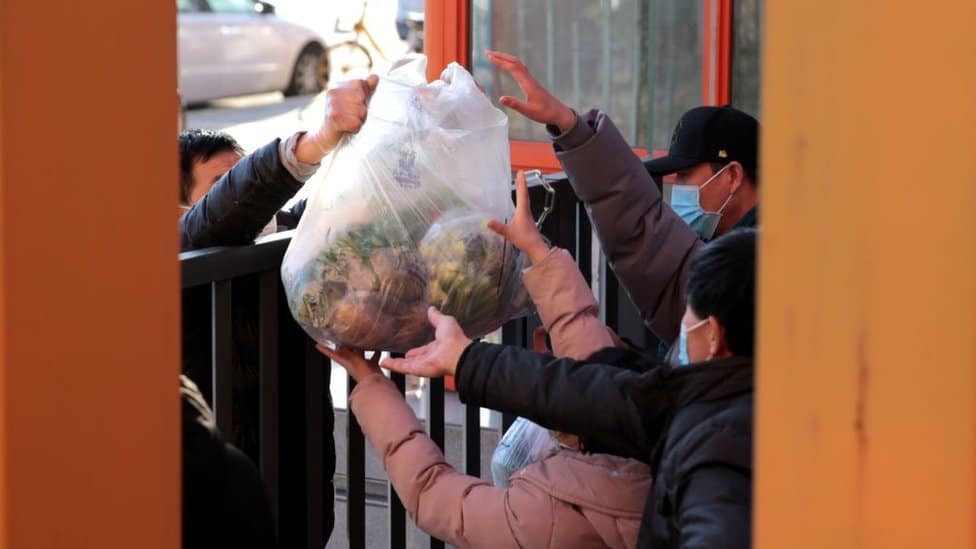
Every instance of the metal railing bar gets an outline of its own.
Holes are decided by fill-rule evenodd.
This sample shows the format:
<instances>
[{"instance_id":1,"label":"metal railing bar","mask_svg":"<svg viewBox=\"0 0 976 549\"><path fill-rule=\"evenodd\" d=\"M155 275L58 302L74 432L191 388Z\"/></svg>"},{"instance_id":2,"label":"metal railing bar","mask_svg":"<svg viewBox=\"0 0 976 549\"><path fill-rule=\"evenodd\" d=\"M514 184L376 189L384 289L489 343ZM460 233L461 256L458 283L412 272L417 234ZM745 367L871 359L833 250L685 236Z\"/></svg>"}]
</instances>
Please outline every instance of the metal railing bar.
<instances>
[{"instance_id":1,"label":"metal railing bar","mask_svg":"<svg viewBox=\"0 0 976 549\"><path fill-rule=\"evenodd\" d=\"M211 371L212 377L212 389L211 402L218 428L227 440L232 440L234 435L233 426L233 369L232 356L233 352L232 325L233 316L232 293L232 282L228 280L211 282L211 321L212 361Z\"/></svg>"},{"instance_id":2,"label":"metal railing bar","mask_svg":"<svg viewBox=\"0 0 976 549\"><path fill-rule=\"evenodd\" d=\"M278 306L279 278L276 271L260 274L259 289L258 329L259 339L259 370L260 468L269 493L273 515L277 518L279 510L279 398L278 359L279 343Z\"/></svg>"}]
</instances>

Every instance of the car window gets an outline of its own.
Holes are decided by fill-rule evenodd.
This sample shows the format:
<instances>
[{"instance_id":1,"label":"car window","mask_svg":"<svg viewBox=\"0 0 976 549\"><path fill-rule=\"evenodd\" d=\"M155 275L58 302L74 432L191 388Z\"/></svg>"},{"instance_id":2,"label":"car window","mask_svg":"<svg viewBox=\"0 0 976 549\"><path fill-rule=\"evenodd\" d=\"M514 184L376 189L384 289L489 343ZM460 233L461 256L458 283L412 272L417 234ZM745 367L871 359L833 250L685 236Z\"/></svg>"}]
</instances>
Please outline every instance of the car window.
<instances>
[{"instance_id":1,"label":"car window","mask_svg":"<svg viewBox=\"0 0 976 549\"><path fill-rule=\"evenodd\" d=\"M197 12L201 11L198 4L197 0L177 0L177 6L178 12L182 13L193 12Z\"/></svg>"},{"instance_id":2,"label":"car window","mask_svg":"<svg viewBox=\"0 0 976 549\"><path fill-rule=\"evenodd\" d=\"M215 12L230 13L256 13L254 0L208 0L211 10Z\"/></svg>"}]
</instances>

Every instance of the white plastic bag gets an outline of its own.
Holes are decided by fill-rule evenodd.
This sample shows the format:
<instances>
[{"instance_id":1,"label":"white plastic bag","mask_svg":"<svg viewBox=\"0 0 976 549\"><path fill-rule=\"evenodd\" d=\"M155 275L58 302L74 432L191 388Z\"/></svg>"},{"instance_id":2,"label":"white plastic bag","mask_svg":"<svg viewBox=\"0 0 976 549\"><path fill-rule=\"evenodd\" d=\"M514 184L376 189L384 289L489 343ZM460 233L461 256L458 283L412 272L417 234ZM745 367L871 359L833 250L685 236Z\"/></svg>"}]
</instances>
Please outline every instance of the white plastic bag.
<instances>
[{"instance_id":1,"label":"white plastic bag","mask_svg":"<svg viewBox=\"0 0 976 549\"><path fill-rule=\"evenodd\" d=\"M516 472L530 464L550 454L558 448L549 431L549 430L522 417L518 416L500 440L493 454L491 462L491 470L493 485L500 487L508 487L509 478Z\"/></svg>"},{"instance_id":2,"label":"white plastic bag","mask_svg":"<svg viewBox=\"0 0 976 549\"><path fill-rule=\"evenodd\" d=\"M382 77L370 100L367 118L359 133L347 137L328 162L326 174L313 193L282 263L282 278L292 314L309 335L321 343L338 343L372 350L403 351L427 342L433 336L425 312L430 304L456 317L471 338L485 335L516 315L528 313L529 300L520 278L526 259L513 247L486 227L490 218L509 219L514 211L511 193L507 119L477 87L471 75L457 64L450 65L436 82L425 82L426 58L419 57Z\"/></svg>"}]
</instances>

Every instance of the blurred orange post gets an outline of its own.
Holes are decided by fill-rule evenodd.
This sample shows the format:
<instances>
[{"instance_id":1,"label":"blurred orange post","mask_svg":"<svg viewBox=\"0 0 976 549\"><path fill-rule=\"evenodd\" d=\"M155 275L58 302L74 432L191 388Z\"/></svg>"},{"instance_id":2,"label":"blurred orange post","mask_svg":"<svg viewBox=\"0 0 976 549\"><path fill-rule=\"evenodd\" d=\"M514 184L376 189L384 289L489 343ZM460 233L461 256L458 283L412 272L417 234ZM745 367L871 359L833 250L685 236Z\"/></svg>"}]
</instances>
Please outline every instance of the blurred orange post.
<instances>
[{"instance_id":1,"label":"blurred orange post","mask_svg":"<svg viewBox=\"0 0 976 549\"><path fill-rule=\"evenodd\" d=\"M755 503L755 548L972 548L976 539L976 186L976 64L973 59L972 30L976 25L976 4L971 0L947 0L933 4L828 0L817 2L764 2L762 200Z\"/></svg>"},{"instance_id":2,"label":"blurred orange post","mask_svg":"<svg viewBox=\"0 0 976 549\"><path fill-rule=\"evenodd\" d=\"M0 8L0 336L0 547L21 548L175 549L180 544L178 266L174 211L177 199L176 114L176 13L172 2L2 0Z\"/></svg>"},{"instance_id":3,"label":"blurred orange post","mask_svg":"<svg viewBox=\"0 0 976 549\"><path fill-rule=\"evenodd\" d=\"M428 80L437 79L449 63L456 62L468 68L469 39L468 35L469 17L469 0L425 0L425 23L424 52L428 58Z\"/></svg>"}]
</instances>

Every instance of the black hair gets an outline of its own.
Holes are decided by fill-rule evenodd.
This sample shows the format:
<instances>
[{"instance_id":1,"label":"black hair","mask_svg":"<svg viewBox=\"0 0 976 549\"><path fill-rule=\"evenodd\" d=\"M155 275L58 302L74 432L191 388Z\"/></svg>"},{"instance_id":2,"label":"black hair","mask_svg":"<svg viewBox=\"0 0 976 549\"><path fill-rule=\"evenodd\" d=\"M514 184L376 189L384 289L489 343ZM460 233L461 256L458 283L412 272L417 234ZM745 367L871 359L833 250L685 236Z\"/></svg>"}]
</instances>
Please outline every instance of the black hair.
<instances>
[{"instance_id":1,"label":"black hair","mask_svg":"<svg viewBox=\"0 0 976 549\"><path fill-rule=\"evenodd\" d=\"M759 184L757 174L757 170L755 166L749 166L741 162L740 163L746 176L752 183L757 189ZM709 162L713 175L729 164L731 161L723 163L717 162Z\"/></svg>"},{"instance_id":2,"label":"black hair","mask_svg":"<svg viewBox=\"0 0 976 549\"><path fill-rule=\"evenodd\" d=\"M180 198L181 204L188 204L193 181L192 172L194 164L199 161L205 162L215 155L223 152L230 151L243 155L245 151L234 138L225 132L199 129L191 129L180 133L179 137L180 153Z\"/></svg>"},{"instance_id":3,"label":"black hair","mask_svg":"<svg viewBox=\"0 0 976 549\"><path fill-rule=\"evenodd\" d=\"M756 229L736 229L712 241L699 251L690 265L686 291L687 301L693 312L700 318L715 317L724 329L729 349L734 355L752 358L754 351L755 315L756 246Z\"/></svg>"}]
</instances>

